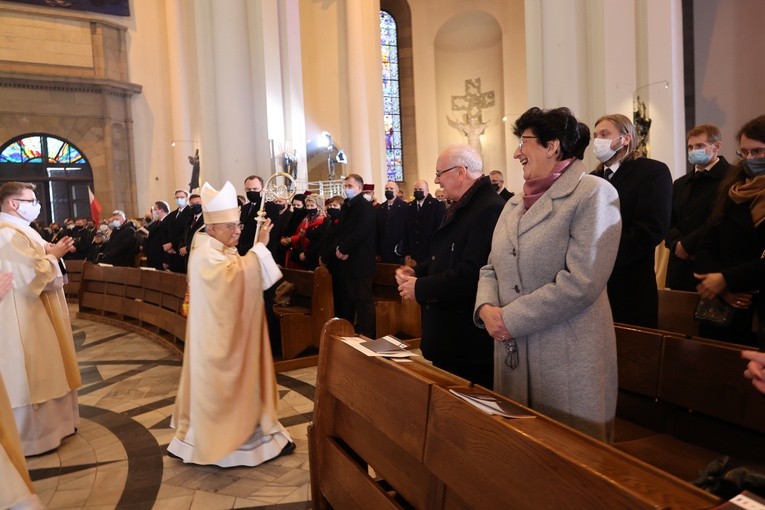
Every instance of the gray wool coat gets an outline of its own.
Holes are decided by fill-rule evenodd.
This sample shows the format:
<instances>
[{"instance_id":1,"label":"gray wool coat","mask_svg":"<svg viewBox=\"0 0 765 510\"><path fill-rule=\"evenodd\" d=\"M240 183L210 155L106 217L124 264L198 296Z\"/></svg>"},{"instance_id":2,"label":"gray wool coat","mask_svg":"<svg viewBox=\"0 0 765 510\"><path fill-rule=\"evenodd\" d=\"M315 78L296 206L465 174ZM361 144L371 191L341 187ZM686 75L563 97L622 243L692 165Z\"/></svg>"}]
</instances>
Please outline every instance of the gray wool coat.
<instances>
[{"instance_id":1,"label":"gray wool coat","mask_svg":"<svg viewBox=\"0 0 765 510\"><path fill-rule=\"evenodd\" d=\"M495 227L488 264L481 269L474 316L477 326L484 327L477 310L484 304L500 305L505 325L517 343L519 351L519 366L513 370L506 365L507 350L504 342L495 342L495 391L594 437L612 442L617 393L617 361L614 327L606 287L618 251L621 229L621 219L617 191L605 180L588 174L581 161L576 160L527 212L521 197L513 197L507 203Z\"/></svg>"}]
</instances>

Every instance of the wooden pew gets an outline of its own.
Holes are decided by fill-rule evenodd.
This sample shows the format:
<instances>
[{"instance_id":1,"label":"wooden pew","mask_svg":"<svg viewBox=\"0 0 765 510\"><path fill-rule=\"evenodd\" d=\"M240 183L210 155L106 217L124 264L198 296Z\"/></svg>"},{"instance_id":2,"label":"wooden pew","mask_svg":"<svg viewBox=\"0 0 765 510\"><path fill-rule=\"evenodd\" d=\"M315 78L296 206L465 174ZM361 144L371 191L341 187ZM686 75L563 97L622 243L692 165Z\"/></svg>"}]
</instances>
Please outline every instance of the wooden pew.
<instances>
[{"instance_id":1,"label":"wooden pew","mask_svg":"<svg viewBox=\"0 0 765 510\"><path fill-rule=\"evenodd\" d=\"M765 408L762 397L742 375L745 365L739 354L744 346L697 338L686 338L680 334L617 324L616 328L619 363L619 399L617 409L618 417L643 428L639 435L633 427L625 436L619 428L626 423L618 420L616 435L617 447L687 480L692 480L710 462L723 455L730 455L742 460L765 464L765 458L754 453L765 451Z\"/></svg>"},{"instance_id":2,"label":"wooden pew","mask_svg":"<svg viewBox=\"0 0 765 510\"><path fill-rule=\"evenodd\" d=\"M658 289L659 308L658 329L664 331L676 333L689 337L698 336L699 328L699 324L694 318L694 312L700 296L694 292L689 292L666 289Z\"/></svg>"},{"instance_id":3,"label":"wooden pew","mask_svg":"<svg viewBox=\"0 0 765 510\"><path fill-rule=\"evenodd\" d=\"M82 271L85 260L65 260L66 268L67 269L68 283L64 286L64 290L67 301L74 302L78 302L79 291Z\"/></svg>"},{"instance_id":4,"label":"wooden pew","mask_svg":"<svg viewBox=\"0 0 765 510\"><path fill-rule=\"evenodd\" d=\"M367 357L335 337L355 334L348 322L335 318L326 325L322 335L313 425L309 426L309 448L313 502L316 508L413 508L417 509L462 508L710 508L717 499L654 467L532 411L536 418L512 420L486 415L447 391L454 386L465 388L467 382L418 360L407 364L376 357Z\"/></svg>"},{"instance_id":5,"label":"wooden pew","mask_svg":"<svg viewBox=\"0 0 765 510\"><path fill-rule=\"evenodd\" d=\"M402 300L398 292L398 285L395 280L395 271L400 265L377 262L373 284L373 293L375 302L376 322L376 332L378 338L391 333L404 339L411 339L420 338L422 333L420 306L413 300Z\"/></svg>"},{"instance_id":6,"label":"wooden pew","mask_svg":"<svg viewBox=\"0 0 765 510\"><path fill-rule=\"evenodd\" d=\"M293 303L288 306L274 306L273 310L279 320L280 325L282 352L282 359L293 359L310 347L318 349L322 327L334 314L332 279L326 267L320 266L314 271L310 271L282 268L283 279L295 285L292 299Z\"/></svg>"}]
</instances>

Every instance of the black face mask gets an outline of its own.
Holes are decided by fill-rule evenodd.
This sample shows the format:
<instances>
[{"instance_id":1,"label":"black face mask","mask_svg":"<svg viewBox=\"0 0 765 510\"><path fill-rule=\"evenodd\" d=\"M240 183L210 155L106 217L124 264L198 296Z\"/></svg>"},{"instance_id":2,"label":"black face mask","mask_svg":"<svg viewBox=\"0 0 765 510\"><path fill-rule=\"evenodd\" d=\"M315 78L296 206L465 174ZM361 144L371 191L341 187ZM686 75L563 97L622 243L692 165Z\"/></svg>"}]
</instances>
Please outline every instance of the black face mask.
<instances>
[{"instance_id":1,"label":"black face mask","mask_svg":"<svg viewBox=\"0 0 765 510\"><path fill-rule=\"evenodd\" d=\"M256 191L247 191L246 194L248 200L256 204L260 204L261 196L260 192Z\"/></svg>"},{"instance_id":2,"label":"black face mask","mask_svg":"<svg viewBox=\"0 0 765 510\"><path fill-rule=\"evenodd\" d=\"M190 207L189 205L191 212L195 215L200 214L202 211L202 205L200 204L190 204Z\"/></svg>"},{"instance_id":3,"label":"black face mask","mask_svg":"<svg viewBox=\"0 0 765 510\"><path fill-rule=\"evenodd\" d=\"M386 190L385 192L385 196L387 200L392 200L394 197L394 192L390 190Z\"/></svg>"},{"instance_id":4,"label":"black face mask","mask_svg":"<svg viewBox=\"0 0 765 510\"><path fill-rule=\"evenodd\" d=\"M327 214L332 220L339 218L341 213L341 209L332 208L328 208L327 210Z\"/></svg>"},{"instance_id":5,"label":"black face mask","mask_svg":"<svg viewBox=\"0 0 765 510\"><path fill-rule=\"evenodd\" d=\"M419 191L414 191L414 196L415 200L420 201L421 201L425 198L425 194L424 191L421 191L417 190Z\"/></svg>"},{"instance_id":6,"label":"black face mask","mask_svg":"<svg viewBox=\"0 0 765 510\"><path fill-rule=\"evenodd\" d=\"M492 187L496 193L497 192L498 192L500 188L500 187L499 183L492 183Z\"/></svg>"},{"instance_id":7,"label":"black face mask","mask_svg":"<svg viewBox=\"0 0 765 510\"><path fill-rule=\"evenodd\" d=\"M312 217L316 216L318 212L318 209L305 209L307 216Z\"/></svg>"}]
</instances>

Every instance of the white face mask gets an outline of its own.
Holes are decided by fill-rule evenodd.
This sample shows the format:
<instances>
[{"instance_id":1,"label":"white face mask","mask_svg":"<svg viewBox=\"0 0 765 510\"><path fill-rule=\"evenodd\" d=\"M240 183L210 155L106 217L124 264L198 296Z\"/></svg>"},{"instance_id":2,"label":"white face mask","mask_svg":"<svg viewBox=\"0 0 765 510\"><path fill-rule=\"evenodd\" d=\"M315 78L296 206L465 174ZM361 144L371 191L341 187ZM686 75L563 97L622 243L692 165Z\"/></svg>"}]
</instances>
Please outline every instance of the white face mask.
<instances>
[{"instance_id":1,"label":"white face mask","mask_svg":"<svg viewBox=\"0 0 765 510\"><path fill-rule=\"evenodd\" d=\"M18 214L24 219L29 222L34 221L39 215L41 210L41 206L39 203L25 202L19 202L19 206L17 210Z\"/></svg>"},{"instance_id":2,"label":"white face mask","mask_svg":"<svg viewBox=\"0 0 765 510\"><path fill-rule=\"evenodd\" d=\"M593 146L593 154L597 160L604 163L612 158L621 147L612 150L611 145L614 140L621 139L623 135L621 135L616 139L612 140L603 138L595 138Z\"/></svg>"},{"instance_id":3,"label":"white face mask","mask_svg":"<svg viewBox=\"0 0 765 510\"><path fill-rule=\"evenodd\" d=\"M184 198L177 198L176 201L177 205L181 208L185 207L186 203L186 199Z\"/></svg>"},{"instance_id":4,"label":"white face mask","mask_svg":"<svg viewBox=\"0 0 765 510\"><path fill-rule=\"evenodd\" d=\"M357 194L357 190L353 188L345 188L344 191L346 198L349 200L353 199Z\"/></svg>"},{"instance_id":5,"label":"white face mask","mask_svg":"<svg viewBox=\"0 0 765 510\"><path fill-rule=\"evenodd\" d=\"M110 222L110 226L115 229L120 227L121 224L120 223L118 220L114 220Z\"/></svg>"}]
</instances>

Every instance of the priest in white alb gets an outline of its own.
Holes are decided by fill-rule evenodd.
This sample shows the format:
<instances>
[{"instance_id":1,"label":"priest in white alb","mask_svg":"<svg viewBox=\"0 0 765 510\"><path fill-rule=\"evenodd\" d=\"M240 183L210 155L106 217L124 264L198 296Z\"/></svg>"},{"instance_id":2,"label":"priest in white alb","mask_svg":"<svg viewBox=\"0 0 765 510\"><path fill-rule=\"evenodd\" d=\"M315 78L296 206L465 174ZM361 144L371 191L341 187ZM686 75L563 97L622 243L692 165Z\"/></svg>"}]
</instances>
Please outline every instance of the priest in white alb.
<instances>
[{"instance_id":1,"label":"priest in white alb","mask_svg":"<svg viewBox=\"0 0 765 510\"><path fill-rule=\"evenodd\" d=\"M3 324L0 339L0 373L3 377L25 455L36 455L57 448L64 437L75 433L79 420L77 389L81 384L67 305L63 290L65 277L60 259L74 247L73 239L65 237L54 244L48 243L28 224L39 216L41 207L34 193L35 186L29 183L6 182L0 188L0 273L9 272L13 274L13 287L0 303L0 320Z\"/></svg>"},{"instance_id":2,"label":"priest in white alb","mask_svg":"<svg viewBox=\"0 0 765 510\"><path fill-rule=\"evenodd\" d=\"M221 467L254 466L293 450L295 446L287 432L277 419L277 388L262 293L282 277L267 247L271 222L265 222L255 245L241 257L236 248L241 231L236 190L228 181L218 193L206 182L200 191L206 233L196 233L188 264L189 306L182 373L171 424L177 431L167 451L187 463L216 465Z\"/></svg>"}]
</instances>

